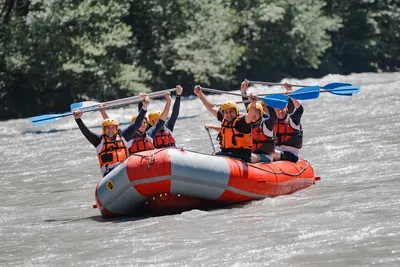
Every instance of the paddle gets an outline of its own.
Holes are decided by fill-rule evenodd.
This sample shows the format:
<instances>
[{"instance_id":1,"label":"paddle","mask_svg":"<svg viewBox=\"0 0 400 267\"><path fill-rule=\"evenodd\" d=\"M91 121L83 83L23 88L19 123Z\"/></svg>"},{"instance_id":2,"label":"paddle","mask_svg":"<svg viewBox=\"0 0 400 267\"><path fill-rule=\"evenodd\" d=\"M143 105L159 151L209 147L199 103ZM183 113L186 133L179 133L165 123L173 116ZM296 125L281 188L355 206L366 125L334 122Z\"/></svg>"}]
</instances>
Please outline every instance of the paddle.
<instances>
[{"instance_id":1,"label":"paddle","mask_svg":"<svg viewBox=\"0 0 400 267\"><path fill-rule=\"evenodd\" d=\"M318 86L310 86L308 87L301 88L297 90L296 90L289 94L286 95L290 97L299 100L307 100L319 98L320 90ZM270 94L260 94L259 96L272 95ZM285 93L280 93L283 94Z\"/></svg>"},{"instance_id":2,"label":"paddle","mask_svg":"<svg viewBox=\"0 0 400 267\"><path fill-rule=\"evenodd\" d=\"M359 92L360 90L360 86L354 86L350 85L348 86L343 86L330 89L322 90L320 91L323 92L328 92L336 95L349 96L353 95L354 94Z\"/></svg>"},{"instance_id":3,"label":"paddle","mask_svg":"<svg viewBox=\"0 0 400 267\"><path fill-rule=\"evenodd\" d=\"M29 119L31 124L35 126L45 125L53 122L65 117L73 115L73 111L71 111L59 114L51 114L43 115L32 117ZM138 99L134 99L132 100L128 103L118 103L107 105L106 109L107 108L111 108L120 107L129 104L137 103L142 101L142 98ZM100 110L106 108L97 106L95 107L91 107L88 109L82 109L83 113Z\"/></svg>"},{"instance_id":4,"label":"paddle","mask_svg":"<svg viewBox=\"0 0 400 267\"><path fill-rule=\"evenodd\" d=\"M356 93L360 92L360 86L342 86L340 87L327 90L318 90L319 93L326 93L328 92L336 95L347 96L351 96ZM292 97L297 91L297 96L293 97L294 98L300 100L313 99L313 96L318 97L314 87L318 87L316 86L310 86L312 87L306 87L299 89L288 95L288 96ZM236 102L237 104L244 103L248 103L251 101L247 100L242 101ZM260 94L259 96L268 95L266 94ZM309 93L308 88L312 88ZM303 89L308 89L307 90L302 91L304 90Z\"/></svg>"},{"instance_id":5,"label":"paddle","mask_svg":"<svg viewBox=\"0 0 400 267\"><path fill-rule=\"evenodd\" d=\"M246 97L249 95L243 94L233 93L229 91L220 90L208 88L201 87L201 90L208 92L214 93L225 94L237 96Z\"/></svg>"},{"instance_id":6,"label":"paddle","mask_svg":"<svg viewBox=\"0 0 400 267\"><path fill-rule=\"evenodd\" d=\"M286 107L288 102L288 96L280 94L271 94L273 95L268 95L261 98L259 99L261 100L269 106L282 109ZM238 104L241 103L250 103L250 100L244 100L243 101L239 101L235 102ZM223 104L216 104L218 107L222 105Z\"/></svg>"},{"instance_id":7,"label":"paddle","mask_svg":"<svg viewBox=\"0 0 400 267\"><path fill-rule=\"evenodd\" d=\"M319 97L320 91L319 86L311 86L307 87L301 88L287 95L288 96L295 99L300 100L304 100L315 99ZM258 96L268 96L263 99L262 100L268 105L272 107L281 108L285 108L287 104L288 99L286 96L282 96L283 93L279 94L261 94ZM238 96L247 97L248 95L233 93L220 90L213 89L207 88L201 88L206 91L218 93L225 93Z\"/></svg>"},{"instance_id":8,"label":"paddle","mask_svg":"<svg viewBox=\"0 0 400 267\"><path fill-rule=\"evenodd\" d=\"M93 101L82 101L84 102L79 102L71 104L70 107L71 112L75 109L89 109L93 107L97 107L97 106L102 103L94 101ZM129 97L121 99L114 100L106 102L104 102L107 106L111 104L118 103L127 103L129 104L131 100L137 99L141 99L141 97L139 96L131 96L133 97ZM177 90L174 88L170 88L172 89L166 89L166 90L150 93L147 95L151 98L154 98L162 96L167 92L171 92Z\"/></svg>"},{"instance_id":9,"label":"paddle","mask_svg":"<svg viewBox=\"0 0 400 267\"><path fill-rule=\"evenodd\" d=\"M351 84L347 83L333 82L335 83L331 83L324 85L326 86L319 87L319 88L328 90L331 89L344 86L351 86ZM282 86L285 84L281 83L266 82L258 81L249 81L250 84L258 84L270 86L280 85ZM294 85L292 84L293 87L308 87L308 85Z\"/></svg>"},{"instance_id":10,"label":"paddle","mask_svg":"<svg viewBox=\"0 0 400 267\"><path fill-rule=\"evenodd\" d=\"M266 103L266 104L272 107L279 108L285 108L287 104L288 100L288 97L284 95L275 94L271 94L261 99ZM232 92L220 90L208 88L205 88L201 87L202 90L214 93L228 94L231 95L244 97L248 97L248 95L244 94L230 93Z\"/></svg>"},{"instance_id":11,"label":"paddle","mask_svg":"<svg viewBox=\"0 0 400 267\"><path fill-rule=\"evenodd\" d=\"M260 100L264 101L265 104L271 107L276 108L283 109L287 106L289 98L287 95L279 94L272 94L262 97L260 97Z\"/></svg>"},{"instance_id":12,"label":"paddle","mask_svg":"<svg viewBox=\"0 0 400 267\"><path fill-rule=\"evenodd\" d=\"M105 102L106 107L99 107L99 104L83 107L81 109L83 113L93 111L95 111L106 108L108 109L111 108L121 107L129 104L138 103L142 101L142 97L138 96L132 96L134 97L129 97L121 99ZM51 114L43 115L32 117L30 119L31 124L35 126L43 125L51 123L59 119L69 116L73 115L72 111L59 114ZM175 88L169 89L162 91L151 93L147 95L151 98L158 97L162 95L166 92L170 92L175 90ZM80 102L83 103L85 102Z\"/></svg>"},{"instance_id":13,"label":"paddle","mask_svg":"<svg viewBox=\"0 0 400 267\"><path fill-rule=\"evenodd\" d=\"M320 92L328 92L337 95L346 96L350 96L355 93L358 93L360 90L360 86L354 86L348 83L347 83L333 82L335 83L330 83L326 85L321 87L315 86L308 86L311 87L317 87L325 90L320 90ZM254 81L248 81L251 83L269 85L269 86L276 85L283 85L285 84L279 83L264 82ZM309 88L304 86L306 85L293 85L291 86ZM291 97L300 100L311 99L313 98L307 98L303 99L294 97L291 96Z\"/></svg>"},{"instance_id":14,"label":"paddle","mask_svg":"<svg viewBox=\"0 0 400 267\"><path fill-rule=\"evenodd\" d=\"M308 86L310 87L305 87L297 90L287 95L290 97L299 100L304 100L315 99L319 97L319 95L320 91L319 86ZM201 88L205 91L217 93L223 93L238 96L246 97L249 95L242 94L232 93L228 91L225 91L207 88ZM275 95L279 95L277 94L259 94L259 96ZM278 93L281 94L286 94L284 93Z\"/></svg>"}]
</instances>

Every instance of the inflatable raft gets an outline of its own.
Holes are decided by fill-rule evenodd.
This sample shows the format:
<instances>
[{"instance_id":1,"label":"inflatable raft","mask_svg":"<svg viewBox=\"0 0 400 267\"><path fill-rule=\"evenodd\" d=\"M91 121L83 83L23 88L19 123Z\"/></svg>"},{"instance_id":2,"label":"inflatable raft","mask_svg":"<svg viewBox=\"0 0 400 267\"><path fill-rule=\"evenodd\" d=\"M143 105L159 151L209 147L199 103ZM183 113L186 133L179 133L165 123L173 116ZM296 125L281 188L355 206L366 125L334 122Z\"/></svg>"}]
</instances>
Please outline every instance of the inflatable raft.
<instances>
[{"instance_id":1,"label":"inflatable raft","mask_svg":"<svg viewBox=\"0 0 400 267\"><path fill-rule=\"evenodd\" d=\"M288 194L313 185L320 177L315 177L313 167L306 161L301 159L296 163L284 161L269 163L248 164L240 160L226 157L208 155L176 148L165 148L141 152L130 156L127 160L112 171L98 183L95 193L96 205L104 218L146 213L161 215L181 212L185 210L210 208L240 203Z\"/></svg>"}]
</instances>

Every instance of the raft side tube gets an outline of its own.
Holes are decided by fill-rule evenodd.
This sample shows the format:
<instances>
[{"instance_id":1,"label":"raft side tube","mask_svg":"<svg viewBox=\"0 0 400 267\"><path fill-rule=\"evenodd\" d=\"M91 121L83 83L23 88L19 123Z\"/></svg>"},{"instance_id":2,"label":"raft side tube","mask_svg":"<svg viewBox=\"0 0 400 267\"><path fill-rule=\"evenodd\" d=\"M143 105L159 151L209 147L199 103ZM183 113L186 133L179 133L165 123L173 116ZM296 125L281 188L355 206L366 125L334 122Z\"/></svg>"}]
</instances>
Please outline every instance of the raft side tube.
<instances>
[{"instance_id":1,"label":"raft side tube","mask_svg":"<svg viewBox=\"0 0 400 267\"><path fill-rule=\"evenodd\" d=\"M229 163L225 158L208 155L189 152L176 149L170 149L169 152L171 160L171 189L170 193L176 194L180 194L197 198L209 200L215 200L220 197L227 187L230 175Z\"/></svg>"}]
</instances>

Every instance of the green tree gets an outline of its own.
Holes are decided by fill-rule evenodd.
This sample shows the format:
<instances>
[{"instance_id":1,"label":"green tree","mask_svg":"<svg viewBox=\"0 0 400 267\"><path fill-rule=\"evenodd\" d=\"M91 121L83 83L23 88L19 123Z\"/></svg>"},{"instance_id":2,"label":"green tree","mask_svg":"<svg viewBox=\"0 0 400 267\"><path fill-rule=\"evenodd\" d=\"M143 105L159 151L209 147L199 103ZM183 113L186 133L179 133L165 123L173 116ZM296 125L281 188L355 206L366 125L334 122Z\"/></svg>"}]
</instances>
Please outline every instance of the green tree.
<instances>
[{"instance_id":1,"label":"green tree","mask_svg":"<svg viewBox=\"0 0 400 267\"><path fill-rule=\"evenodd\" d=\"M328 50L324 58L324 67L321 71L324 73L332 73L330 72L344 73L374 71L390 71L397 70L400 66L400 1L382 0L383 1L365 0L358 1L354 0L327 0L326 11L341 17L343 22L343 26L339 31L332 34L332 48Z\"/></svg>"},{"instance_id":2,"label":"green tree","mask_svg":"<svg viewBox=\"0 0 400 267\"><path fill-rule=\"evenodd\" d=\"M195 82L208 85L213 82L228 83L233 79L233 74L244 49L233 40L237 30L235 24L234 13L231 8L225 6L224 1L202 0L195 1L187 0L170 1L164 0L133 1L130 11L130 15L126 21L133 29L135 41L141 52L140 59L141 65L152 71L153 78L151 83L154 88L161 88L179 83L185 86L192 86Z\"/></svg>"},{"instance_id":3,"label":"green tree","mask_svg":"<svg viewBox=\"0 0 400 267\"><path fill-rule=\"evenodd\" d=\"M279 80L285 77L303 77L324 75L328 73L341 73L398 70L400 65L400 0L394 0L217 0L144 0L140 1L118 0L101 1L53 0L40 1L20 0L0 0L0 119L29 116L47 112L58 112L67 110L71 102L93 98L101 101L123 97L152 89L157 90L181 84L186 88L185 94L191 93L191 87L196 83L221 88L238 87L239 82L245 78L264 80Z\"/></svg>"},{"instance_id":4,"label":"green tree","mask_svg":"<svg viewBox=\"0 0 400 267\"><path fill-rule=\"evenodd\" d=\"M331 44L329 32L336 31L340 26L340 19L335 16L326 16L323 12L324 1L314 0L305 0L301 1L291 0L270 1L266 0L238 1L234 0L232 4L240 15L240 29L239 42L247 48L237 75L243 79L245 77L264 80L275 80L290 76L302 76L319 67L325 51Z\"/></svg>"},{"instance_id":5,"label":"green tree","mask_svg":"<svg viewBox=\"0 0 400 267\"><path fill-rule=\"evenodd\" d=\"M136 65L136 60L133 48L129 54L126 49L132 46L130 29L122 22L122 18L127 15L128 1L109 1L105 3L98 1L46 0L31 6L28 14L23 18L15 16L2 26L3 33L1 40L0 56L2 65L0 89L1 95L2 116L15 116L20 117L35 113L64 110L69 107L70 103L79 98L94 98L101 100L112 98L132 92L142 91L146 89L145 81L150 78L150 73Z\"/></svg>"}]
</instances>

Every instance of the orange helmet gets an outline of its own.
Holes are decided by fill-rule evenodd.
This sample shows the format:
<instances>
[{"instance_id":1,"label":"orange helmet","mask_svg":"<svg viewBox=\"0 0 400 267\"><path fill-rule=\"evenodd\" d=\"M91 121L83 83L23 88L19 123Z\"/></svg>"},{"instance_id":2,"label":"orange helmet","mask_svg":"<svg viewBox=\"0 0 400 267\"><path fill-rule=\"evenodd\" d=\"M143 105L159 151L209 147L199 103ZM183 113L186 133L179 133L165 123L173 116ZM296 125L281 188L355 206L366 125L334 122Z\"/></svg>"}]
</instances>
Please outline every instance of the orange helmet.
<instances>
[{"instance_id":1,"label":"orange helmet","mask_svg":"<svg viewBox=\"0 0 400 267\"><path fill-rule=\"evenodd\" d=\"M110 118L106 118L108 119L104 119L102 123L102 130L104 133L104 128L107 126L116 126L117 132L118 130L118 121L115 121L117 120Z\"/></svg>"},{"instance_id":2,"label":"orange helmet","mask_svg":"<svg viewBox=\"0 0 400 267\"><path fill-rule=\"evenodd\" d=\"M155 121L160 117L162 112L159 110L153 110L155 111L151 111L148 116L149 120L149 123L153 126L155 125Z\"/></svg>"},{"instance_id":3,"label":"orange helmet","mask_svg":"<svg viewBox=\"0 0 400 267\"><path fill-rule=\"evenodd\" d=\"M236 112L237 116L238 114L238 107L236 103L237 102L231 101L226 101L228 102L224 102L221 106L221 110L226 110L230 108L234 108Z\"/></svg>"}]
</instances>

